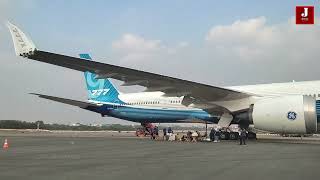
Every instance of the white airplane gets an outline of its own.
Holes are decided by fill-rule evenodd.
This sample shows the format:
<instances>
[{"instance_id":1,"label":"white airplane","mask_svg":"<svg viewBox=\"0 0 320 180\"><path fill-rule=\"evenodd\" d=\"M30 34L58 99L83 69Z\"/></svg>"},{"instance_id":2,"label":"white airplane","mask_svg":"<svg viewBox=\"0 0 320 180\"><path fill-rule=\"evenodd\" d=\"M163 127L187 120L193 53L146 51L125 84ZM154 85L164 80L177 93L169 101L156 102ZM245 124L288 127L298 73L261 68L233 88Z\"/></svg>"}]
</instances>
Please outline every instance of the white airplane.
<instances>
[{"instance_id":1,"label":"white airplane","mask_svg":"<svg viewBox=\"0 0 320 180\"><path fill-rule=\"evenodd\" d=\"M12 36L16 55L26 58L84 72L88 90L89 100L86 102L39 94L35 94L42 98L79 107L88 110L99 113L103 116L110 116L135 122L146 123L179 123L193 122L216 123L222 127L228 127L231 123L240 124L240 126L245 127L251 124L257 129L279 133L313 133L317 132L317 124L320 118L320 101L315 100L320 97L320 81L312 81L268 84L240 86L226 87L219 87L138 70L92 61L88 54L80 54L80 58L63 55L39 50L29 38L16 26L8 22L7 24ZM146 88L144 92L124 94L118 91L107 78L117 79L124 82L122 86L140 85Z\"/></svg>"}]
</instances>

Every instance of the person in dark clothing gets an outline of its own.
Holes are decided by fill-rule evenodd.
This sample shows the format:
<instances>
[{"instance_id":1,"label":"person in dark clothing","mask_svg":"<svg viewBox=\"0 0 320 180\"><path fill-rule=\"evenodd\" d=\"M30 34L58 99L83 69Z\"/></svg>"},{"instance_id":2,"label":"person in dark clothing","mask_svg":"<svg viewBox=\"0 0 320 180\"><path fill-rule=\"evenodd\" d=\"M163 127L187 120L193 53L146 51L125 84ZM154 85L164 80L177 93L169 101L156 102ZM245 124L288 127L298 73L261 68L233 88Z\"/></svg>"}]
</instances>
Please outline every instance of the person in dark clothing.
<instances>
[{"instance_id":1,"label":"person in dark clothing","mask_svg":"<svg viewBox=\"0 0 320 180\"><path fill-rule=\"evenodd\" d=\"M163 130L163 136L166 136L167 134L167 129L165 127Z\"/></svg>"},{"instance_id":2,"label":"person in dark clothing","mask_svg":"<svg viewBox=\"0 0 320 180\"><path fill-rule=\"evenodd\" d=\"M187 139L190 143L192 140L192 133L193 132L189 131L187 133Z\"/></svg>"},{"instance_id":3,"label":"person in dark clothing","mask_svg":"<svg viewBox=\"0 0 320 180\"><path fill-rule=\"evenodd\" d=\"M172 134L173 132L174 131L170 128L172 127L168 127L168 134Z\"/></svg>"},{"instance_id":4,"label":"person in dark clothing","mask_svg":"<svg viewBox=\"0 0 320 180\"><path fill-rule=\"evenodd\" d=\"M155 135L158 136L159 134L159 130L157 126L155 126L154 131Z\"/></svg>"},{"instance_id":5,"label":"person in dark clothing","mask_svg":"<svg viewBox=\"0 0 320 180\"><path fill-rule=\"evenodd\" d=\"M212 128L209 135L211 141L214 141L215 130L216 129Z\"/></svg>"},{"instance_id":6,"label":"person in dark clothing","mask_svg":"<svg viewBox=\"0 0 320 180\"><path fill-rule=\"evenodd\" d=\"M163 140L167 140L167 129L165 128L163 128Z\"/></svg>"},{"instance_id":7,"label":"person in dark clothing","mask_svg":"<svg viewBox=\"0 0 320 180\"><path fill-rule=\"evenodd\" d=\"M150 128L150 131L151 139L153 139L154 141L155 137L155 133L154 128Z\"/></svg>"},{"instance_id":8,"label":"person in dark clothing","mask_svg":"<svg viewBox=\"0 0 320 180\"><path fill-rule=\"evenodd\" d=\"M246 145L246 141L245 143L247 136L247 131L243 128L242 128L239 133L240 136L239 140L240 138L240 145Z\"/></svg>"},{"instance_id":9,"label":"person in dark clothing","mask_svg":"<svg viewBox=\"0 0 320 180\"><path fill-rule=\"evenodd\" d=\"M220 139L221 131L219 128L215 133L215 138L214 142L220 142Z\"/></svg>"}]
</instances>

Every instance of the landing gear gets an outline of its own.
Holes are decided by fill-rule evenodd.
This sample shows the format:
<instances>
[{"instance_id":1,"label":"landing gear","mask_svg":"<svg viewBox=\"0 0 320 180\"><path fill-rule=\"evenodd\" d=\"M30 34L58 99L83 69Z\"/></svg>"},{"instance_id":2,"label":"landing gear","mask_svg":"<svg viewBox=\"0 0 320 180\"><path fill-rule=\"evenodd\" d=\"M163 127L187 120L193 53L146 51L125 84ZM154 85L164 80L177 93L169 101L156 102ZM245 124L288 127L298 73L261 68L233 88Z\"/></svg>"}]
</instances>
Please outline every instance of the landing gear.
<instances>
[{"instance_id":1,"label":"landing gear","mask_svg":"<svg viewBox=\"0 0 320 180\"><path fill-rule=\"evenodd\" d=\"M205 126L206 132L205 133L205 137L208 138L208 130L207 121L205 122Z\"/></svg>"},{"instance_id":2,"label":"landing gear","mask_svg":"<svg viewBox=\"0 0 320 180\"><path fill-rule=\"evenodd\" d=\"M230 133L225 131L223 132L221 132L220 137L221 140L229 140L230 138Z\"/></svg>"},{"instance_id":3,"label":"landing gear","mask_svg":"<svg viewBox=\"0 0 320 180\"><path fill-rule=\"evenodd\" d=\"M237 132L230 132L229 139L232 140L238 140L239 138L239 133Z\"/></svg>"},{"instance_id":4,"label":"landing gear","mask_svg":"<svg viewBox=\"0 0 320 180\"><path fill-rule=\"evenodd\" d=\"M222 133L221 131L220 138L222 140L238 140L239 138L239 133L237 132L227 132L223 131ZM254 140L258 139L256 137L256 133L252 132L248 132L247 137L247 139Z\"/></svg>"},{"instance_id":5,"label":"landing gear","mask_svg":"<svg viewBox=\"0 0 320 180\"><path fill-rule=\"evenodd\" d=\"M248 132L247 137L248 138L246 139L257 140L256 133L252 132Z\"/></svg>"}]
</instances>

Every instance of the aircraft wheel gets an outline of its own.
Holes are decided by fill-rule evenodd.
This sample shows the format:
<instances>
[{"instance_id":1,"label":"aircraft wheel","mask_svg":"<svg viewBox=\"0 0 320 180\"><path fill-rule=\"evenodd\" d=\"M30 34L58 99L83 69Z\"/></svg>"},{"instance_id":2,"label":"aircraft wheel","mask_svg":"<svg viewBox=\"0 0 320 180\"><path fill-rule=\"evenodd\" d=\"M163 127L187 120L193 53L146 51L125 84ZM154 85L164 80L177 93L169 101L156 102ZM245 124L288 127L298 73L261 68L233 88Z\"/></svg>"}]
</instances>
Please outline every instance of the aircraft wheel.
<instances>
[{"instance_id":1,"label":"aircraft wheel","mask_svg":"<svg viewBox=\"0 0 320 180\"><path fill-rule=\"evenodd\" d=\"M247 136L249 136L247 138L252 140L256 140L256 138L257 140L256 133L250 132L249 131Z\"/></svg>"},{"instance_id":2,"label":"aircraft wheel","mask_svg":"<svg viewBox=\"0 0 320 180\"><path fill-rule=\"evenodd\" d=\"M231 132L230 135L230 140L238 140L239 136L240 135L236 132Z\"/></svg>"},{"instance_id":3,"label":"aircraft wheel","mask_svg":"<svg viewBox=\"0 0 320 180\"><path fill-rule=\"evenodd\" d=\"M230 137L230 133L228 132L221 132L220 139L223 140L229 140Z\"/></svg>"}]
</instances>

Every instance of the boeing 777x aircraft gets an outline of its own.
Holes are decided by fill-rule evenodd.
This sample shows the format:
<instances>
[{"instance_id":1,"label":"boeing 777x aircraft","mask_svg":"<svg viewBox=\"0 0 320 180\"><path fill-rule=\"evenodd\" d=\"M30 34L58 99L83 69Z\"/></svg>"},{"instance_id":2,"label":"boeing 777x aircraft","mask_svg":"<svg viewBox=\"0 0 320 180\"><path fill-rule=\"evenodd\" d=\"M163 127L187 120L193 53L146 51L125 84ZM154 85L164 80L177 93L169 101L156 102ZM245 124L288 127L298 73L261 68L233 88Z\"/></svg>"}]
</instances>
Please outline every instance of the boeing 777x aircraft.
<instances>
[{"instance_id":1,"label":"boeing 777x aircraft","mask_svg":"<svg viewBox=\"0 0 320 180\"><path fill-rule=\"evenodd\" d=\"M89 98L87 102L39 94L34 94L43 98L75 106L101 114L103 116L110 116L131 121L143 123L163 122L164 123L195 122L216 123L222 127L227 127L232 123L240 124L242 126L247 126L252 123L255 128L267 131L282 133L315 133L317 130L317 123L320 119L320 101L315 100L320 97L320 81L313 81L267 84L229 87L219 87L190 81L143 71L92 61L88 54L80 54L79 58L43 51L37 48L31 40L15 25L8 23L8 27L12 36L16 55L26 58L84 72ZM107 78L117 79L124 82L122 86L140 85L146 88L144 92L124 94L118 91Z\"/></svg>"}]
</instances>

